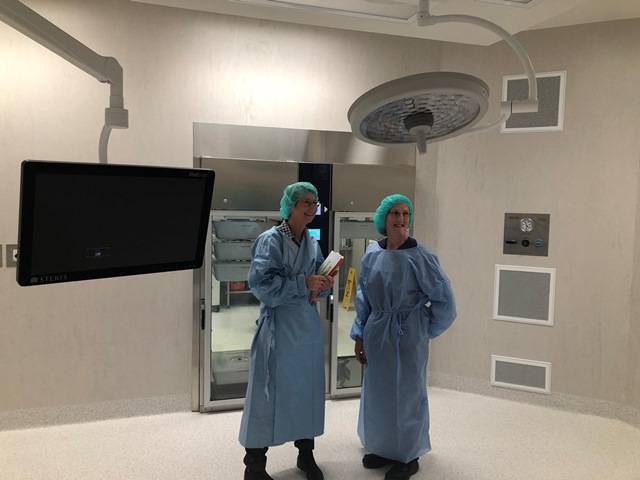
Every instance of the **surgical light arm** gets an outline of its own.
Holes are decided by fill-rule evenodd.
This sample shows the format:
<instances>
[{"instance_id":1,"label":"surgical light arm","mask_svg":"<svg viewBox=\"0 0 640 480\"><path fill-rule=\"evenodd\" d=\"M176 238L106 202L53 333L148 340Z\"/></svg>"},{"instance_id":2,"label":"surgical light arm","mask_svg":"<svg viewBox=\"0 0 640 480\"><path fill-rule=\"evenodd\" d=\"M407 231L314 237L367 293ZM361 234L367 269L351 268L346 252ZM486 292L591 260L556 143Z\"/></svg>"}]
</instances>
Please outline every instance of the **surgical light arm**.
<instances>
[{"instance_id":1,"label":"surgical light arm","mask_svg":"<svg viewBox=\"0 0 640 480\"><path fill-rule=\"evenodd\" d=\"M537 85L534 68L530 59L521 44L510 34L506 30L491 22L481 18L465 15L450 15L432 16L429 12L429 0L420 0L419 5L419 11L417 16L418 25L423 26L434 25L439 23L454 22L473 24L487 29L493 32L502 38L514 51L518 57L524 69L528 80L529 94L529 98L521 101L505 101L501 102L501 116L496 120L488 124L478 127L473 128L467 133L480 133L496 127L507 121L512 113L529 113L538 111Z\"/></svg>"},{"instance_id":2,"label":"surgical light arm","mask_svg":"<svg viewBox=\"0 0 640 480\"><path fill-rule=\"evenodd\" d=\"M105 109L105 123L100 137L99 152L99 163L107 163L107 145L110 132L112 128L128 128L128 111L124 109L123 88L123 72L122 68L116 59L99 55L53 24L17 0L0 0L0 20L44 46L92 76L101 82L110 84L110 100L109 107Z\"/></svg>"}]
</instances>

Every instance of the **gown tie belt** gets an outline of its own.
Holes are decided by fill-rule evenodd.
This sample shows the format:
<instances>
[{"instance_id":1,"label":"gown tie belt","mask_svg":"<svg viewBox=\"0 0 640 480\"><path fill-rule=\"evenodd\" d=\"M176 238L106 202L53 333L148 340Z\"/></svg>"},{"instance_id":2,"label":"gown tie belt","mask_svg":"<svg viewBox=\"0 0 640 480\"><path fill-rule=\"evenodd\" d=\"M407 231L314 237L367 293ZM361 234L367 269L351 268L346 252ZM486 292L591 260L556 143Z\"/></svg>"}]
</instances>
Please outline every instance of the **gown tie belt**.
<instances>
[{"instance_id":1,"label":"gown tie belt","mask_svg":"<svg viewBox=\"0 0 640 480\"><path fill-rule=\"evenodd\" d=\"M372 310L372 313L379 314L387 315L391 317L391 321L389 323L389 329L391 329L395 324L397 335L399 336L403 335L402 324L406 318L408 312L412 312L415 308L410 309L399 309L385 310L381 309L377 310ZM385 330L383 341L386 341L388 338L389 330Z\"/></svg>"},{"instance_id":2,"label":"gown tie belt","mask_svg":"<svg viewBox=\"0 0 640 480\"><path fill-rule=\"evenodd\" d=\"M269 367L269 361L271 353L275 348L276 341L275 336L275 326L272 320L272 308L265 308L265 314L262 318L261 324L261 328L265 328L265 337L268 347L264 351L264 376L265 380L264 393L266 400L269 401L269 384L270 380Z\"/></svg>"},{"instance_id":3,"label":"gown tie belt","mask_svg":"<svg viewBox=\"0 0 640 480\"><path fill-rule=\"evenodd\" d=\"M402 325L405 321L406 317L405 311L399 311L397 316L396 317L396 327L398 336L402 336L403 334Z\"/></svg>"},{"instance_id":4,"label":"gown tie belt","mask_svg":"<svg viewBox=\"0 0 640 480\"><path fill-rule=\"evenodd\" d=\"M430 300L425 296L415 305L411 308L403 309L392 309L388 310L382 309L376 309L372 310L372 313L387 315L391 316L392 320L389 326L391 327L394 322L398 336L403 335L402 325L406 319L407 315L411 312L425 308L428 301Z\"/></svg>"}]
</instances>

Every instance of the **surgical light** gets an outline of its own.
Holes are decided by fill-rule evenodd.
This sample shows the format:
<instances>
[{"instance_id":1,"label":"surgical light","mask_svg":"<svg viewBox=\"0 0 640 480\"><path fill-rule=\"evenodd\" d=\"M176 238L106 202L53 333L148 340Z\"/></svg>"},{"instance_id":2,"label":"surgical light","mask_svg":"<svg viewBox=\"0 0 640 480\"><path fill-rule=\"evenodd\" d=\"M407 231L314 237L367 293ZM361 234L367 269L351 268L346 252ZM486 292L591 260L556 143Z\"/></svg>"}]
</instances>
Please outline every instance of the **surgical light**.
<instances>
[{"instance_id":1,"label":"surgical light","mask_svg":"<svg viewBox=\"0 0 640 480\"><path fill-rule=\"evenodd\" d=\"M501 101L501 115L497 120L481 126L476 126L488 109L489 88L485 82L471 75L452 72L436 72L413 75L390 81L368 91L354 102L348 112L348 118L354 135L365 142L382 146L404 146L416 144L419 153L425 153L427 144L469 133L480 133L494 128L506 122L512 113L538 112L537 88L535 74L531 61L520 43L504 29L484 19L466 15L452 15L432 16L429 12L429 0L420 0L417 18L419 26L428 26L448 22L463 22L483 27L497 34L511 46L520 60L526 73L529 86L529 99L521 101Z\"/></svg>"}]
</instances>

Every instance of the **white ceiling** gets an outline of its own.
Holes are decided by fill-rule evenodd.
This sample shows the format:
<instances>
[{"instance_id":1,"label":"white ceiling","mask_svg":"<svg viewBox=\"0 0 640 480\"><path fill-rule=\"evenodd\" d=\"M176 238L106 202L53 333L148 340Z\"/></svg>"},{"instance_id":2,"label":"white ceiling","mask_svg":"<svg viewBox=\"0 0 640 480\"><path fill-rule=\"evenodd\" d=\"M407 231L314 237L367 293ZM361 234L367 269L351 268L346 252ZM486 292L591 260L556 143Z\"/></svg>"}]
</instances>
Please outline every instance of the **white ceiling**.
<instances>
[{"instance_id":1,"label":"white ceiling","mask_svg":"<svg viewBox=\"0 0 640 480\"><path fill-rule=\"evenodd\" d=\"M449 23L426 27L417 26L416 19L419 0L130 0L144 3L224 14L326 27L481 45L490 45L500 40L496 34L477 26L461 23ZM470 15L486 19L514 34L522 31L587 23L634 18L640 18L640 0L533 0L530 7L514 6L512 2L501 0L434 0L430 2L432 15L459 14Z\"/></svg>"}]
</instances>

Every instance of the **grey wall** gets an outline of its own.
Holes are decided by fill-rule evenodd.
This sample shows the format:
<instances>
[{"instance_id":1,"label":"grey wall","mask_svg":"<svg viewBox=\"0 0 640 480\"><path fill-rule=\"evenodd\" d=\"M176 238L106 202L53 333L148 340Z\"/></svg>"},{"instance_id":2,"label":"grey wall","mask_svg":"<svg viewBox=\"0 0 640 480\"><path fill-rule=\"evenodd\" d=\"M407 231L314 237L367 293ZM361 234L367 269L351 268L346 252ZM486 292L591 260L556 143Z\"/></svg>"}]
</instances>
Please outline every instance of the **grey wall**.
<instances>
[{"instance_id":1,"label":"grey wall","mask_svg":"<svg viewBox=\"0 0 640 480\"><path fill-rule=\"evenodd\" d=\"M538 71L568 70L565 131L542 134L501 134L497 131L453 140L429 147L429 154L417 161L415 232L419 239L435 249L452 280L459 304L459 320L432 346L431 371L488 381L491 354L550 361L553 366L552 391L640 406L640 385L638 368L640 285L638 174L640 151L637 87L640 83L640 20L537 31L519 35ZM130 110L130 129L111 133L109 162L192 166L192 125L200 122L348 131L346 113L352 101L371 87L400 76L432 70L455 70L480 76L493 89L489 118L496 114L502 75L522 72L516 58L506 46L474 47L260 21L152 6L120 0L36 0L24 2L100 54L116 57L124 69L125 107ZM192 279L190 271L22 289L14 281L15 270L1 267L0 276L0 411L190 393L191 373ZM109 88L0 22L0 244L16 243L17 231L19 163L26 158L97 162L98 141ZM551 328L492 321L493 271L496 262L558 268L555 327ZM551 242L549 258L504 257L501 242L503 216L506 211L532 211L551 214Z\"/></svg>"},{"instance_id":2,"label":"grey wall","mask_svg":"<svg viewBox=\"0 0 640 480\"><path fill-rule=\"evenodd\" d=\"M458 294L459 319L450 333L434 344L433 371L487 380L491 354L552 362L552 392L620 402L640 408L640 391L638 387L638 345L640 326L638 319L638 161L640 157L640 100L636 92L640 81L640 22L631 20L535 31L518 35L538 72L567 70L564 132L502 134L498 131L439 144L437 163L437 209L437 247ZM493 267L496 263L557 268L555 327L548 327L492 321ZM443 48L443 69L462 69L487 80L494 94L501 95L501 76L521 71L516 57L502 44L487 48L472 48L449 44ZM505 212L548 212L552 218L548 258L502 255L502 232Z\"/></svg>"},{"instance_id":3,"label":"grey wall","mask_svg":"<svg viewBox=\"0 0 640 480\"><path fill-rule=\"evenodd\" d=\"M24 3L101 55L115 57L123 67L125 108L130 111L130 129L112 131L109 147L109 162L187 166L193 165L193 122L202 122L322 130L349 131L346 113L353 100L376 84L438 66L440 62L440 43L275 23L154 6L121 0L31 0ZM1 267L0 276L0 411L189 394L191 389L192 317L192 273L180 272L23 289L16 286L14 269ZM16 243L20 162L25 158L97 162L98 142L110 89L8 26L0 22L0 244Z\"/></svg>"}]
</instances>

